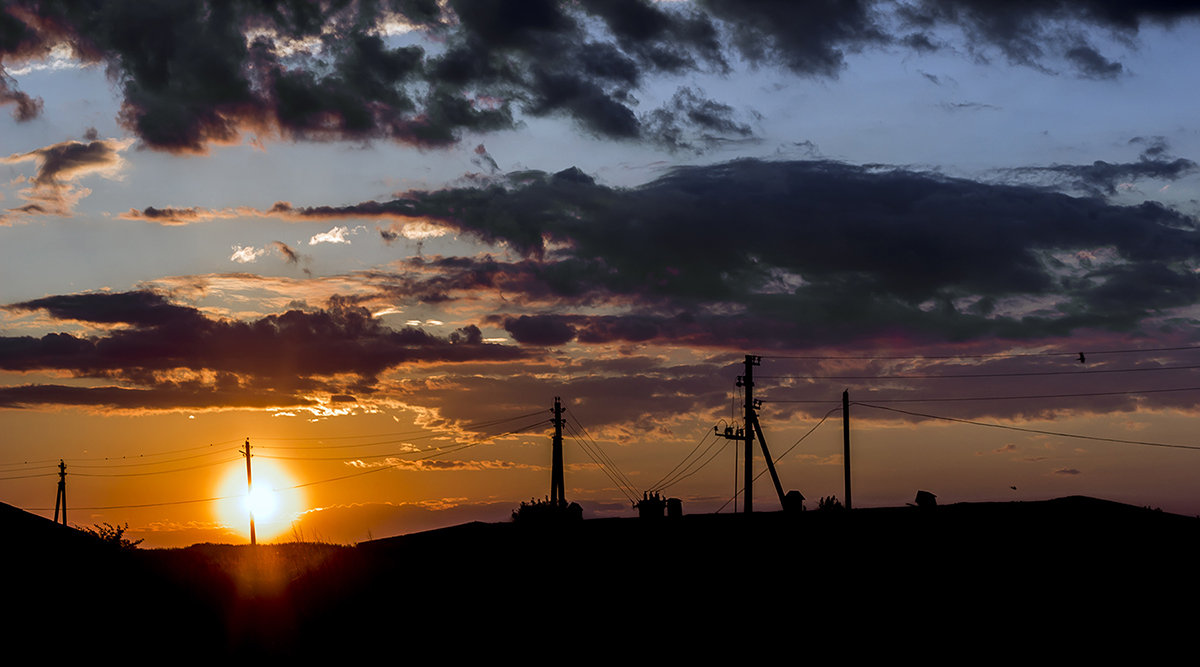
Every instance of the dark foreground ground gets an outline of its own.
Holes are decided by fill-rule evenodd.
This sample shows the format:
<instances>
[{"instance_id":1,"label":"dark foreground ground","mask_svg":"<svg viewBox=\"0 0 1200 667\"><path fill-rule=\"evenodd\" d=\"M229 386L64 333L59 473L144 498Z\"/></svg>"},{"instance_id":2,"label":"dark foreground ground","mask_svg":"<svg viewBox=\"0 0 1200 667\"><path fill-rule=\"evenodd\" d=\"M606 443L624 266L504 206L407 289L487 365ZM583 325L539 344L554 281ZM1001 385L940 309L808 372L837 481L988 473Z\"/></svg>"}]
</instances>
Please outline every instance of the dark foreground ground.
<instances>
[{"instance_id":1,"label":"dark foreground ground","mask_svg":"<svg viewBox=\"0 0 1200 667\"><path fill-rule=\"evenodd\" d=\"M475 523L344 547L301 543L261 546L197 545L186 549L121 551L35 516L0 505L5 544L4 629L6 652L31 645L46 659L199 662L267 656L357 663L498 660L596 662L609 658L668 664L734 655L743 663L948 657L968 664L1018 658L1077 660L1083 655L1115 658L1121 651L1143 662L1171 658L1174 648L1192 645L1198 626L1200 520L1080 496L1041 502L948 505L929 511L911 507L797 514L694 515L675 520L606 519L545 526Z\"/></svg>"}]
</instances>

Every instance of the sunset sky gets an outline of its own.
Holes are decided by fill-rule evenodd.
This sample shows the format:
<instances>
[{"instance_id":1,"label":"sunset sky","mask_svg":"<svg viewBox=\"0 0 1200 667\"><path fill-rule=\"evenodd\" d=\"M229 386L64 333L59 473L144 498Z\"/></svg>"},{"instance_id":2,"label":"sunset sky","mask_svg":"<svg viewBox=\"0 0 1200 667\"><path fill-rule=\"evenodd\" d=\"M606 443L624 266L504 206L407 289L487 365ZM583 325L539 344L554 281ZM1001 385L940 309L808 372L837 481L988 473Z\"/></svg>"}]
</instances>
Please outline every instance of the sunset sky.
<instances>
[{"instance_id":1,"label":"sunset sky","mask_svg":"<svg viewBox=\"0 0 1200 667\"><path fill-rule=\"evenodd\" d=\"M849 388L852 405L854 506L902 506L924 488L943 501L1028 500L1083 494L1199 515L1200 239L1199 3L1080 0L734 1L552 0L109 2L9 0L0 18L0 501L52 516L58 459L66 461L71 523L124 523L147 547L245 541L243 441L250 439L258 483L278 490L260 537L351 542L472 520L505 521L518 502L549 493L549 414L555 395L567 406L566 493L592 516L631 516L630 498L661 487L691 512L730 510L738 475L731 443L711 437L713 427L738 426L743 355L762 355L755 391L783 483L810 499L842 492L840 394ZM768 477L755 484L756 508L778 509ZM982 423L1122 442L986 427Z\"/></svg>"}]
</instances>

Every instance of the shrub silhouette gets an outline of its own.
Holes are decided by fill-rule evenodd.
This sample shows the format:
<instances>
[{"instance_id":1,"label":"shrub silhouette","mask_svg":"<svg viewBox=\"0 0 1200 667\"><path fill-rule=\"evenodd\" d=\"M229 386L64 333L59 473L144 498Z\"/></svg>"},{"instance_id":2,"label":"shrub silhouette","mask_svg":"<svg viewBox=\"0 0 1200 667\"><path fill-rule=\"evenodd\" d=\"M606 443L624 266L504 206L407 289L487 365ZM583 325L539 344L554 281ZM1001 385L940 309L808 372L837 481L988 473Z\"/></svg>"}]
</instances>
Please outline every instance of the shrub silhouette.
<instances>
[{"instance_id":1,"label":"shrub silhouette","mask_svg":"<svg viewBox=\"0 0 1200 667\"><path fill-rule=\"evenodd\" d=\"M128 522L124 526L118 525L113 525L106 522L101 524L94 524L93 528L85 527L77 527L82 531L96 538L102 542L123 550L129 550L136 549L143 540L141 539L134 541L124 537L124 534L128 528Z\"/></svg>"},{"instance_id":2,"label":"shrub silhouette","mask_svg":"<svg viewBox=\"0 0 1200 667\"><path fill-rule=\"evenodd\" d=\"M818 506L818 511L835 511L844 509L844 508L840 501L834 496L827 496L819 499Z\"/></svg>"}]
</instances>

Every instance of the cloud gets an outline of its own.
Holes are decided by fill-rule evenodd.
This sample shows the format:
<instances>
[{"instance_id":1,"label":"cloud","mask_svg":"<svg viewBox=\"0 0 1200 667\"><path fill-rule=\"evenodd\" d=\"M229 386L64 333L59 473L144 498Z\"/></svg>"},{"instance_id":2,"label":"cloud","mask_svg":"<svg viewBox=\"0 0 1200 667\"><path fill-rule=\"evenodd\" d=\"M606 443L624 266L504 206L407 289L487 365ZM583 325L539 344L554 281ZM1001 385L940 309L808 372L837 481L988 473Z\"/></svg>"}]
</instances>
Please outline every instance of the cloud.
<instances>
[{"instance_id":1,"label":"cloud","mask_svg":"<svg viewBox=\"0 0 1200 667\"><path fill-rule=\"evenodd\" d=\"M381 237L385 242L390 244L401 238L420 241L425 239L441 237L448 233L448 229L442 225L420 220L411 220L413 221L395 222L385 228L379 229Z\"/></svg>"},{"instance_id":2,"label":"cloud","mask_svg":"<svg viewBox=\"0 0 1200 667\"><path fill-rule=\"evenodd\" d=\"M982 60L997 52L1009 62L1051 73L1063 64L1085 77L1111 79L1125 68L1087 39L1098 28L1131 43L1145 23L1169 24L1199 15L1192 3L1139 5L1086 0L1013 4L990 0L856 0L816 3L727 0L663 3L646 0L529 0L525 2L470 2L302 3L282 10L273 4L193 2L166 5L128 1L68 4L15 0L0 10L0 59L7 63L46 60L68 51L80 62L105 65L121 95L120 122L150 148L178 152L205 152L211 144L236 142L244 135L313 141L385 139L425 148L453 145L467 135L516 128L524 117L560 117L596 137L702 148L706 137L743 138L747 125L731 119L726 103L715 100L674 100L655 112L638 114L636 94L661 75L727 74L736 58L757 66L782 67L799 76L835 77L847 67L847 56L868 49L963 52ZM18 120L37 115L42 101L19 91L10 73L0 71L0 104L12 104ZM394 39L382 26L406 24L408 39Z\"/></svg>"},{"instance_id":3,"label":"cloud","mask_svg":"<svg viewBox=\"0 0 1200 667\"><path fill-rule=\"evenodd\" d=\"M796 73L834 76L845 66L845 53L890 42L876 3L865 0L830 3L779 3L766 1L744 2L737 0L701 0L697 3L713 16L725 22L732 32L733 43L741 54L753 62L768 62L782 64Z\"/></svg>"},{"instance_id":4,"label":"cloud","mask_svg":"<svg viewBox=\"0 0 1200 667\"><path fill-rule=\"evenodd\" d=\"M1072 468L1059 468L1054 471L1054 474L1059 475L1065 475L1072 476L1081 474L1080 470Z\"/></svg>"},{"instance_id":5,"label":"cloud","mask_svg":"<svg viewBox=\"0 0 1200 667\"><path fill-rule=\"evenodd\" d=\"M494 470L545 470L545 466L538 466L497 459L489 460L441 460L433 459L411 460L389 457L385 460L365 462L361 460L352 460L345 462L348 466L361 469L384 467L390 467L404 470L423 471L471 471Z\"/></svg>"},{"instance_id":6,"label":"cloud","mask_svg":"<svg viewBox=\"0 0 1200 667\"><path fill-rule=\"evenodd\" d=\"M27 122L41 114L44 104L42 97L35 98L17 89L15 81L0 67L0 106L13 104L12 116L18 122Z\"/></svg>"},{"instance_id":7,"label":"cloud","mask_svg":"<svg viewBox=\"0 0 1200 667\"><path fill-rule=\"evenodd\" d=\"M350 244L350 240L345 237L351 232L346 226L335 226L328 231L313 235L309 241L309 246L323 243L340 244Z\"/></svg>"},{"instance_id":8,"label":"cloud","mask_svg":"<svg viewBox=\"0 0 1200 667\"><path fill-rule=\"evenodd\" d=\"M575 336L575 330L563 318L550 315L531 316L523 315L516 318L506 318L503 322L504 329L517 341L521 343L536 345L559 345L572 340Z\"/></svg>"},{"instance_id":9,"label":"cloud","mask_svg":"<svg viewBox=\"0 0 1200 667\"><path fill-rule=\"evenodd\" d=\"M195 207L180 208L170 207L158 208L151 206L142 210L132 209L118 216L123 219L153 222L163 225L183 225L215 219L230 218L236 217L243 213L232 209L217 210Z\"/></svg>"},{"instance_id":10,"label":"cloud","mask_svg":"<svg viewBox=\"0 0 1200 667\"><path fill-rule=\"evenodd\" d=\"M91 193L89 189L75 185L75 181L90 175L99 175L109 178L118 178L125 164L120 154L132 144L131 140L97 140L87 142L67 141L0 159L0 163L11 164L30 162L35 163L35 175L29 180L30 186L20 192L20 197L28 203L23 207L8 210L29 214L55 215L69 217L78 201Z\"/></svg>"},{"instance_id":11,"label":"cloud","mask_svg":"<svg viewBox=\"0 0 1200 667\"><path fill-rule=\"evenodd\" d=\"M888 167L862 167L827 161L772 162L745 160L718 165L679 168L637 189L608 188L570 170L554 174L523 174L508 185L408 193L405 198L374 206L440 224L488 243L504 244L528 258L511 264L484 258L435 259L420 265L441 275L404 284L431 299L446 298L452 291L487 286L579 303L621 303L634 309L625 315L574 316L560 312L535 320L543 332L556 320L554 340L564 341L567 326L598 340L642 338L653 330L660 339L727 345L750 337L758 345L805 345L870 338L889 330L944 340L997 336L1014 338L1059 335L1082 329L1134 330L1148 315L1193 305L1199 276L1192 268L1200 237L1194 220L1159 205L1117 206L1092 198L1075 198L1033 186L992 184ZM1065 253L1113 248L1110 259L1084 267L1063 264ZM755 220L754 233L737 233L729 221Z\"/></svg>"},{"instance_id":12,"label":"cloud","mask_svg":"<svg viewBox=\"0 0 1200 667\"><path fill-rule=\"evenodd\" d=\"M248 246L234 245L232 254L229 260L239 263L253 263L259 258L267 253L267 249L258 249Z\"/></svg>"},{"instance_id":13,"label":"cloud","mask_svg":"<svg viewBox=\"0 0 1200 667\"><path fill-rule=\"evenodd\" d=\"M1092 47L1088 45L1081 45L1070 49L1065 54L1066 58L1073 63L1083 77L1098 79L1113 79L1124 73L1124 67L1118 62L1108 60Z\"/></svg>"},{"instance_id":14,"label":"cloud","mask_svg":"<svg viewBox=\"0 0 1200 667\"><path fill-rule=\"evenodd\" d=\"M288 264L296 264L300 261L301 256L286 244L280 241L273 241L269 247L279 254Z\"/></svg>"},{"instance_id":15,"label":"cloud","mask_svg":"<svg viewBox=\"0 0 1200 667\"><path fill-rule=\"evenodd\" d=\"M999 110L999 107L990 104L971 102L962 102L956 103L946 102L942 102L937 105L944 110L949 112L972 111Z\"/></svg>"},{"instance_id":16,"label":"cloud","mask_svg":"<svg viewBox=\"0 0 1200 667\"><path fill-rule=\"evenodd\" d=\"M65 333L49 333L39 338L31 336L0 337L0 369L12 371L56 370L82 377L109 378L132 386L111 388L30 386L10 389L9 403L29 402L18 396L70 394L72 401L118 401L160 407L169 401L161 396L230 395L272 396L271 406L295 405L279 398L306 392L341 394L369 392L382 371L405 364L438 361L514 360L527 356L513 347L483 343L477 329L467 326L444 339L414 328L395 330L383 325L366 309L334 297L324 309L294 310L249 321L215 319L193 308L174 304L158 294L141 291L121 293L94 293L54 296L6 306L11 311L43 311L58 320L71 320L115 326L101 335L86 337Z\"/></svg>"},{"instance_id":17,"label":"cloud","mask_svg":"<svg viewBox=\"0 0 1200 667\"><path fill-rule=\"evenodd\" d=\"M683 149L696 150L726 141L751 139L753 132L749 125L734 120L734 110L731 106L706 98L700 89L681 87L670 101L648 115L643 121L645 133L658 143L672 149Z\"/></svg>"},{"instance_id":18,"label":"cloud","mask_svg":"<svg viewBox=\"0 0 1200 667\"><path fill-rule=\"evenodd\" d=\"M996 49L1011 63L1050 72L1053 58L1062 58L1085 78L1114 78L1123 71L1123 65L1104 56L1086 39L1092 30L1099 28L1129 42L1136 38L1142 26L1152 23L1168 25L1200 16L1200 8L1193 3L1114 3L1101 0L1074 0L1070 2L1030 2L1017 5L1001 0L919 0L898 6L896 14L902 25L922 31L953 27L963 34L962 46L970 53L986 60L990 49ZM887 3L871 3L878 7Z\"/></svg>"},{"instance_id":19,"label":"cloud","mask_svg":"<svg viewBox=\"0 0 1200 667\"><path fill-rule=\"evenodd\" d=\"M1196 162L1185 158L1171 158L1167 143L1160 137L1147 140L1139 137L1131 140L1131 144L1148 143L1147 148L1142 152L1137 161L1122 163L1099 161L1086 165L1060 165L1023 167L1007 171L1016 177L1030 177L1047 179L1054 184L1067 187L1092 196L1100 197L1116 195L1121 187L1129 187L1133 182L1146 179L1173 181L1197 173L1200 169Z\"/></svg>"}]
</instances>

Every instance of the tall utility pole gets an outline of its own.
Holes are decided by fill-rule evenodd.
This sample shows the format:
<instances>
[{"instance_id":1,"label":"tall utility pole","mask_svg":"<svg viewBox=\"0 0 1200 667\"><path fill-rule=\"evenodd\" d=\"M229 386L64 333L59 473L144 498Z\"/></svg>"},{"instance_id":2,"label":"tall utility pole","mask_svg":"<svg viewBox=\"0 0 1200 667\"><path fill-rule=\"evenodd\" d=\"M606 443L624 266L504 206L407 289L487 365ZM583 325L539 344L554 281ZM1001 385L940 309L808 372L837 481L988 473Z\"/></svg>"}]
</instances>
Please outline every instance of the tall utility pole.
<instances>
[{"instance_id":1,"label":"tall utility pole","mask_svg":"<svg viewBox=\"0 0 1200 667\"><path fill-rule=\"evenodd\" d=\"M848 510L852 508L851 483L850 442L850 423L848 390L844 390L842 398L843 427L844 439L844 452L845 508Z\"/></svg>"},{"instance_id":2,"label":"tall utility pole","mask_svg":"<svg viewBox=\"0 0 1200 667\"><path fill-rule=\"evenodd\" d=\"M755 419L753 392L753 367L761 363L761 357L750 355L745 355L744 363L745 369L745 375L738 379L738 386L744 387L744 418L743 422L745 438L744 461L744 469L743 512L748 514L753 511L753 452L754 430L752 426Z\"/></svg>"},{"instance_id":3,"label":"tall utility pole","mask_svg":"<svg viewBox=\"0 0 1200 667\"><path fill-rule=\"evenodd\" d=\"M245 455L246 464L248 495L247 495L249 515L250 536L251 546L256 545L256 539L253 502L252 471L251 464L251 447L248 437L245 442L245 448L241 453Z\"/></svg>"},{"instance_id":4,"label":"tall utility pole","mask_svg":"<svg viewBox=\"0 0 1200 667\"><path fill-rule=\"evenodd\" d=\"M59 480L57 486L56 502L54 520L55 524L59 522L59 509L61 504L62 517L61 522L63 526L67 525L66 518L66 484L65 480L66 474L64 461L60 458L59 469Z\"/></svg>"},{"instance_id":5,"label":"tall utility pole","mask_svg":"<svg viewBox=\"0 0 1200 667\"><path fill-rule=\"evenodd\" d=\"M728 439L745 441L743 498L744 513L753 513L753 444L756 433L759 440L765 460L781 505L785 510L788 506L787 501L758 419L757 412L763 401L753 398L753 367L761 364L761 356L745 355L745 375L737 377L736 386L745 388L744 419L744 428L736 428L727 426L723 435ZM734 497L734 513L737 512L737 493ZM735 471L736 469L736 448L735 450Z\"/></svg>"},{"instance_id":6,"label":"tall utility pole","mask_svg":"<svg viewBox=\"0 0 1200 667\"><path fill-rule=\"evenodd\" d=\"M550 501L553 506L566 505L564 486L564 467L562 429L563 424L561 400L557 395L554 399L553 415L554 433L552 444L552 472L550 496Z\"/></svg>"}]
</instances>

